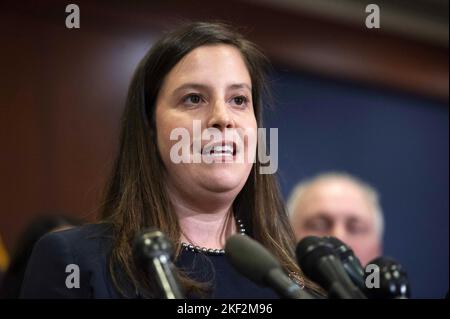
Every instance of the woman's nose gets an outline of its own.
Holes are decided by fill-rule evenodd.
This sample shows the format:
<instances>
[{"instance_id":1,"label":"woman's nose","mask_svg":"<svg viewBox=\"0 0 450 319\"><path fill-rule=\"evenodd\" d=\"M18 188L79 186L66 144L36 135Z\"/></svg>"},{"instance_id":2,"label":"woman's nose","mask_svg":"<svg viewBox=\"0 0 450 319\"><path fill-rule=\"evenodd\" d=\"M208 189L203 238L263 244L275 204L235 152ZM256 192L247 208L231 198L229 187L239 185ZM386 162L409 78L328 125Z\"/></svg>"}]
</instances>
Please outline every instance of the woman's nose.
<instances>
[{"instance_id":1,"label":"woman's nose","mask_svg":"<svg viewBox=\"0 0 450 319\"><path fill-rule=\"evenodd\" d=\"M209 128L213 127L218 129L222 131L228 128L234 127L235 125L232 115L226 104L222 101L218 101L211 105L211 110L209 116L207 125Z\"/></svg>"}]
</instances>

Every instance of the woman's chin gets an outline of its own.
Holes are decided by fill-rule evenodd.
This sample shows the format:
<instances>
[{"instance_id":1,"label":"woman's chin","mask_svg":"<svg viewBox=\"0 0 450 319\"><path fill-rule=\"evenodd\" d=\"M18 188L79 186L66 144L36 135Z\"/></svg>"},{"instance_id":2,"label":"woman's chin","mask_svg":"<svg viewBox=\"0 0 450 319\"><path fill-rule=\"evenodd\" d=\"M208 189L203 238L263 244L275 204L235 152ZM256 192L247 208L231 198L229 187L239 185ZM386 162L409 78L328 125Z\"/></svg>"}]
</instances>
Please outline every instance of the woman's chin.
<instances>
[{"instance_id":1,"label":"woman's chin","mask_svg":"<svg viewBox=\"0 0 450 319\"><path fill-rule=\"evenodd\" d=\"M236 172L222 171L224 172L216 172L213 174L208 174L200 178L199 182L204 188L209 190L213 192L230 192L234 190L238 193L243 186L243 181L245 181L246 177L244 177L240 174Z\"/></svg>"}]
</instances>

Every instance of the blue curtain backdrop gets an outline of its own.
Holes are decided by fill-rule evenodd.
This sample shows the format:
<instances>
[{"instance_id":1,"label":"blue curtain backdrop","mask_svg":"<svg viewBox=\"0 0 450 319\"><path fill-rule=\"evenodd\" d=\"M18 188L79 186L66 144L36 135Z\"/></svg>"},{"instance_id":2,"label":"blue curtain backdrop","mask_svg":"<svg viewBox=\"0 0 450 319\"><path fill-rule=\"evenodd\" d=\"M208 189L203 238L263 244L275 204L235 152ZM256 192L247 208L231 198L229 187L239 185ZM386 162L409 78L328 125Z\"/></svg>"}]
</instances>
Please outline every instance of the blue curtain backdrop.
<instances>
[{"instance_id":1,"label":"blue curtain backdrop","mask_svg":"<svg viewBox=\"0 0 450 319\"><path fill-rule=\"evenodd\" d=\"M315 76L278 70L272 77L275 109L266 111L264 126L278 128L279 140L279 176L285 199L296 183L302 179L324 171L338 170L357 175L377 188L380 194L385 217L384 255L393 257L403 265L409 274L413 298L441 298L448 292L449 255L449 151L448 104L403 93L322 78Z\"/></svg>"}]
</instances>

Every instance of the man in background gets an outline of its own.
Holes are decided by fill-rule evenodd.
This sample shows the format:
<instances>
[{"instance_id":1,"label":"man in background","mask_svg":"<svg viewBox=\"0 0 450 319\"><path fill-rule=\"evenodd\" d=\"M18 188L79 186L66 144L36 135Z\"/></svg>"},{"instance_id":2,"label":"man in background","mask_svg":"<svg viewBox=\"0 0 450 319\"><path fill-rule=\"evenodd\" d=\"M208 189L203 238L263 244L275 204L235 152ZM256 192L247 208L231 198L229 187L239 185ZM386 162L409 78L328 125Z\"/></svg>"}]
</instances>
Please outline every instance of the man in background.
<instances>
[{"instance_id":1,"label":"man in background","mask_svg":"<svg viewBox=\"0 0 450 319\"><path fill-rule=\"evenodd\" d=\"M288 209L293 230L298 241L307 236L333 236L341 240L351 247L356 255L364 265L382 253L382 240L384 221L376 190L366 183L346 173L325 173L303 182L299 183L294 189L288 201Z\"/></svg>"}]
</instances>

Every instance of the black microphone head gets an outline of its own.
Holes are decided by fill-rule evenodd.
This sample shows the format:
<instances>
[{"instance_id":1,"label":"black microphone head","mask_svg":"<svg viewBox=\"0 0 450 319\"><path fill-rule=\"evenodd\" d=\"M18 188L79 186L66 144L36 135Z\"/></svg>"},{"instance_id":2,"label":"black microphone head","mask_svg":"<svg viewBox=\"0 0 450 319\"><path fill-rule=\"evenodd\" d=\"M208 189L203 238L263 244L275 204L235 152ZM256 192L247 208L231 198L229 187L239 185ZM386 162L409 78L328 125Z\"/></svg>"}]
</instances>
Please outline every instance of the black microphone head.
<instances>
[{"instance_id":1,"label":"black microphone head","mask_svg":"<svg viewBox=\"0 0 450 319\"><path fill-rule=\"evenodd\" d=\"M144 271L148 274L148 285L153 289L147 295L152 298L179 299L185 298L178 280L174 272L174 266L172 262L173 256L173 249L172 244L163 232L155 228L148 228L140 232L135 238L133 244L133 256L136 263Z\"/></svg>"},{"instance_id":2,"label":"black microphone head","mask_svg":"<svg viewBox=\"0 0 450 319\"><path fill-rule=\"evenodd\" d=\"M276 268L281 268L279 263L261 244L247 236L238 234L240 235L233 235L227 240L225 248L225 254L233 265L240 273L254 282L262 286L266 286L265 277L270 271Z\"/></svg>"},{"instance_id":3,"label":"black microphone head","mask_svg":"<svg viewBox=\"0 0 450 319\"><path fill-rule=\"evenodd\" d=\"M327 236L323 238L329 243L334 250L337 255L342 259L346 259L351 256L355 256L353 251L349 246L339 239L335 237L331 236Z\"/></svg>"},{"instance_id":4,"label":"black microphone head","mask_svg":"<svg viewBox=\"0 0 450 319\"><path fill-rule=\"evenodd\" d=\"M162 255L166 255L171 260L173 256L173 247L170 241L163 232L155 228L147 228L140 232L135 238L133 245L133 254L137 260L141 262L144 261L159 257Z\"/></svg>"},{"instance_id":5,"label":"black microphone head","mask_svg":"<svg viewBox=\"0 0 450 319\"><path fill-rule=\"evenodd\" d=\"M327 236L323 238L329 243L336 253L344 263L351 264L355 271L362 276L364 272L363 267L360 261L356 256L351 248L346 244L342 241L335 237Z\"/></svg>"},{"instance_id":6,"label":"black microphone head","mask_svg":"<svg viewBox=\"0 0 450 319\"><path fill-rule=\"evenodd\" d=\"M393 259L388 257L381 257L376 258L367 264L370 265L376 265L379 267L380 275L380 287L368 289L367 290L371 298L391 299L400 298L410 298L410 287L407 274L402 265L397 262ZM365 279L371 274L366 272Z\"/></svg>"},{"instance_id":7,"label":"black microphone head","mask_svg":"<svg viewBox=\"0 0 450 319\"><path fill-rule=\"evenodd\" d=\"M318 262L322 257L329 256L333 256L337 259L339 259L336 255L333 249L322 239L318 237L314 236L307 236L302 239L298 244L296 248L296 255L298 263L307 276L316 281L317 281L320 276L317 272L317 267Z\"/></svg>"},{"instance_id":8,"label":"black microphone head","mask_svg":"<svg viewBox=\"0 0 450 319\"><path fill-rule=\"evenodd\" d=\"M364 280L364 270L359 259L355 256L353 250L341 240L335 237L329 236L323 238L333 249L340 259L347 273L354 284L363 292L366 288Z\"/></svg>"},{"instance_id":9,"label":"black microphone head","mask_svg":"<svg viewBox=\"0 0 450 319\"><path fill-rule=\"evenodd\" d=\"M335 252L330 243L325 239L313 236L309 236L302 239L298 244L296 248L296 255L298 263L306 275L329 292L330 298L349 298L366 299L365 295L355 286L346 271L339 257Z\"/></svg>"}]
</instances>

